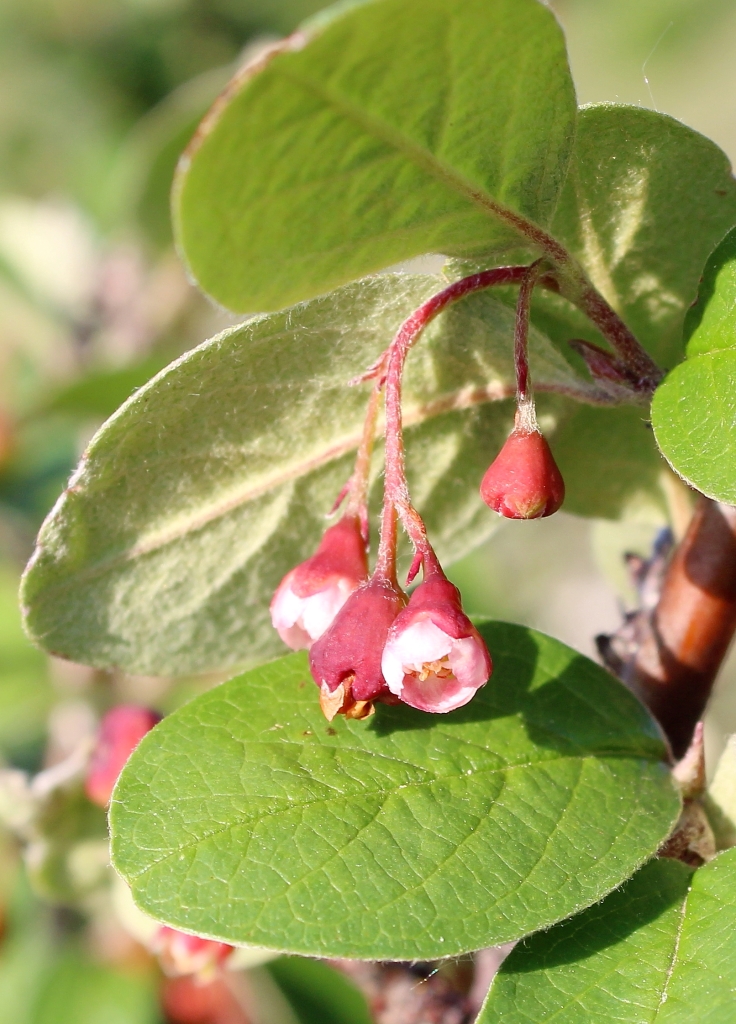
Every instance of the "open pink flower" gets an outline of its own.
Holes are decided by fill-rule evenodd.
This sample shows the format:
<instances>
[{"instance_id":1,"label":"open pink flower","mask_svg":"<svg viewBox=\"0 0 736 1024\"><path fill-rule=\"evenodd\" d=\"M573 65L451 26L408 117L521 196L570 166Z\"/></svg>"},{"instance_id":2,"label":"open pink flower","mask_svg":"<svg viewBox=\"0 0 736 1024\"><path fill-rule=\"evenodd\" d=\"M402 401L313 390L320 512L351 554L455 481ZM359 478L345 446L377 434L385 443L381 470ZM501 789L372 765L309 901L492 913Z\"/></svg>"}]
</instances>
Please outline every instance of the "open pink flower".
<instances>
[{"instance_id":1,"label":"open pink flower","mask_svg":"<svg viewBox=\"0 0 736 1024\"><path fill-rule=\"evenodd\" d=\"M275 592L270 607L272 622L284 642L294 650L307 649L325 632L350 595L367 576L368 571L366 546L358 517L346 516L326 531L315 554L286 575Z\"/></svg>"},{"instance_id":2,"label":"open pink flower","mask_svg":"<svg viewBox=\"0 0 736 1024\"><path fill-rule=\"evenodd\" d=\"M118 705L106 713L101 722L96 744L89 763L85 785L85 793L92 802L104 807L108 804L117 779L129 757L144 735L157 724L161 716L149 708L135 705Z\"/></svg>"},{"instance_id":3,"label":"open pink flower","mask_svg":"<svg viewBox=\"0 0 736 1024\"><path fill-rule=\"evenodd\" d=\"M310 653L310 667L314 680L320 688L320 704L329 721L339 712L358 719L371 713L375 699L390 695L381 670L381 654L391 625L405 604L406 598L402 591L388 579L374 576L355 590L328 629L312 647Z\"/></svg>"},{"instance_id":4,"label":"open pink flower","mask_svg":"<svg viewBox=\"0 0 736 1024\"><path fill-rule=\"evenodd\" d=\"M168 926L161 926L151 942L151 951L158 955L165 973L173 976L194 974L203 979L211 977L219 966L233 953L234 947L228 944L185 933Z\"/></svg>"},{"instance_id":5,"label":"open pink flower","mask_svg":"<svg viewBox=\"0 0 736 1024\"><path fill-rule=\"evenodd\" d=\"M391 692L403 702L420 710L436 713L450 712L469 702L477 690L487 682L492 670L492 663L483 639L462 610L459 591L439 571L434 571L414 591L406 608L398 615L390 629L381 660L382 673Z\"/></svg>"}]
</instances>

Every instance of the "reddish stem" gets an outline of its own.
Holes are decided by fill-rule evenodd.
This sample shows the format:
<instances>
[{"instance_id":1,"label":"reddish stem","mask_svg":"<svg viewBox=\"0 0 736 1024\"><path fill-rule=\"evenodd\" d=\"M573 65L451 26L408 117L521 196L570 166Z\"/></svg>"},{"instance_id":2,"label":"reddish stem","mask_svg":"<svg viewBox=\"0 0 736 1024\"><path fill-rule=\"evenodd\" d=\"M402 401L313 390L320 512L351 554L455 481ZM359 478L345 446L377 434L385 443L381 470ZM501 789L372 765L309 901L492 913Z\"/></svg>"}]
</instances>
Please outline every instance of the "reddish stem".
<instances>
[{"instance_id":1,"label":"reddish stem","mask_svg":"<svg viewBox=\"0 0 736 1024\"><path fill-rule=\"evenodd\" d=\"M623 321L598 291L584 279L580 287L569 290L561 281L561 293L581 309L602 334L615 350L625 365L633 374L639 391L653 392L663 377L662 371L643 348Z\"/></svg>"},{"instance_id":2,"label":"reddish stem","mask_svg":"<svg viewBox=\"0 0 736 1024\"><path fill-rule=\"evenodd\" d=\"M386 402L385 452L385 484L380 543L375 574L395 579L396 537L396 510L416 550L421 556L426 568L437 564L421 518L411 504L405 474L401 403L402 378L405 361L409 351L424 329L436 316L453 303L474 292L496 285L523 283L529 273L529 267L498 267L472 275L454 283L428 300L406 319L399 329L390 347L374 368L380 383L385 372Z\"/></svg>"},{"instance_id":3,"label":"reddish stem","mask_svg":"<svg viewBox=\"0 0 736 1024\"><path fill-rule=\"evenodd\" d=\"M670 740L675 757L682 757L687 749L697 723L701 717L717 674L736 630L736 508L701 497L685 536L673 555L665 576L660 598L652 616L651 627L640 646L633 664L632 685L659 721Z\"/></svg>"}]
</instances>

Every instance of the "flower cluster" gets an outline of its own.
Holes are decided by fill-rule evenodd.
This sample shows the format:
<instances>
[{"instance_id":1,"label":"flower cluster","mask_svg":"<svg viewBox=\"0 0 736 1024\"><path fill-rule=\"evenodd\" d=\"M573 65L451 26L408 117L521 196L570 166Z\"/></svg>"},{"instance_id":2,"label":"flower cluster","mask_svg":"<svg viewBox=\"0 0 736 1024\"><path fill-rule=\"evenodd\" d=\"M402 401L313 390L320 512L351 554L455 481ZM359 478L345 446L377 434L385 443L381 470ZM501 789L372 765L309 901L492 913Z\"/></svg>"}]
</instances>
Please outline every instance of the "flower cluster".
<instances>
[{"instance_id":1,"label":"flower cluster","mask_svg":"<svg viewBox=\"0 0 736 1024\"><path fill-rule=\"evenodd\" d=\"M428 539L425 525L411 502L404 467L401 409L401 381L406 354L429 321L448 305L475 290L495 284L520 283L514 349L517 384L517 415L514 429L483 478L480 495L491 508L507 518L526 519L550 515L562 505L565 486L548 445L537 425L530 385L527 346L530 299L540 265L500 269L467 277L430 299L404 322L390 347L364 377L375 381L355 470L341 497L348 497L345 515L327 530L315 554L288 573L277 588L271 604L272 623L284 641L294 649L308 649L311 673L320 691L320 706L329 721L339 714L359 719L372 714L375 702L404 703L425 712L448 713L468 703L491 676L492 662L482 637L462 609L459 591L446 577ZM379 549L373 574L368 573L366 491L378 396L384 387L386 412L384 498ZM409 583L422 568L423 580L408 597L398 584L396 573L397 518L408 534L415 552Z\"/></svg>"}]
</instances>

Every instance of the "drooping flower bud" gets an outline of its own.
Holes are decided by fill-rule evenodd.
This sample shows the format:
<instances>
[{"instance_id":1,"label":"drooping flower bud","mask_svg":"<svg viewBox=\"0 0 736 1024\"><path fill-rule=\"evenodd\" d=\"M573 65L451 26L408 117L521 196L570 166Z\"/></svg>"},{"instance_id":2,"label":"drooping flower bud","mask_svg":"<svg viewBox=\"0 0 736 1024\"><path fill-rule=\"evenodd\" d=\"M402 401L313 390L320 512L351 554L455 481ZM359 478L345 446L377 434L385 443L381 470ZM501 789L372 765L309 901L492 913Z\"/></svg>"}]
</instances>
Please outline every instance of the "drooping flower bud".
<instances>
[{"instance_id":1,"label":"drooping flower bud","mask_svg":"<svg viewBox=\"0 0 736 1024\"><path fill-rule=\"evenodd\" d=\"M480 489L481 497L490 508L507 518L516 519L531 519L549 516L558 510L563 503L565 491L564 482L545 437L538 429L529 430L517 427L510 434L498 455L484 475Z\"/></svg>"},{"instance_id":2,"label":"drooping flower bud","mask_svg":"<svg viewBox=\"0 0 736 1024\"><path fill-rule=\"evenodd\" d=\"M150 944L151 951L159 957L163 970L170 975L196 975L201 979L205 980L216 972L217 967L230 957L235 948L231 945L185 933L168 926L161 926Z\"/></svg>"},{"instance_id":3,"label":"drooping flower bud","mask_svg":"<svg viewBox=\"0 0 736 1024\"><path fill-rule=\"evenodd\" d=\"M387 579L374 576L355 590L321 638L310 649L310 667L314 680L320 688L320 704L328 720L341 713L354 718L365 717L373 711L372 700L390 696L381 669L381 655L391 625L406 603L406 597L398 587Z\"/></svg>"},{"instance_id":4,"label":"drooping flower bud","mask_svg":"<svg viewBox=\"0 0 736 1024\"><path fill-rule=\"evenodd\" d=\"M368 572L366 545L359 518L353 515L344 517L326 531L315 554L286 575L275 592L270 607L272 622L284 642L294 650L307 649L325 632L350 595L367 576Z\"/></svg>"},{"instance_id":5,"label":"drooping flower bud","mask_svg":"<svg viewBox=\"0 0 736 1024\"><path fill-rule=\"evenodd\" d=\"M117 779L129 757L144 735L160 721L161 716L148 708L135 705L118 705L107 712L101 723L95 747L89 763L85 785L85 793L91 801L103 807L107 806Z\"/></svg>"},{"instance_id":6,"label":"drooping flower bud","mask_svg":"<svg viewBox=\"0 0 736 1024\"><path fill-rule=\"evenodd\" d=\"M492 662L484 641L463 611L459 590L436 569L414 591L405 609L398 615L390 629L381 662L383 675L390 690L403 702L420 710L436 713L446 713L465 705L488 680L492 670Z\"/></svg>"}]
</instances>

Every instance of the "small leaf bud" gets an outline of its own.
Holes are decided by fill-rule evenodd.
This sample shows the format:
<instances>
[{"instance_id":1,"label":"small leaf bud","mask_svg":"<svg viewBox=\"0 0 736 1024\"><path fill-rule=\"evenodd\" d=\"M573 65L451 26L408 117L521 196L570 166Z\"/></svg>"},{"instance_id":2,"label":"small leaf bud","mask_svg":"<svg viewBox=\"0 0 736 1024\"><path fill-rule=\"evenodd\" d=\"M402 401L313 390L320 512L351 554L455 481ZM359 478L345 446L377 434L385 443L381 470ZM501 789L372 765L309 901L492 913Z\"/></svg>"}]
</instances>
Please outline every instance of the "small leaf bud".
<instances>
[{"instance_id":1,"label":"small leaf bud","mask_svg":"<svg viewBox=\"0 0 736 1024\"><path fill-rule=\"evenodd\" d=\"M483 639L462 610L459 590L438 571L433 571L413 592L405 609L401 611L391 626L382 657L382 671L390 691L403 702L417 709L434 713L446 713L465 705L488 680L492 670L491 659Z\"/></svg>"},{"instance_id":2,"label":"small leaf bud","mask_svg":"<svg viewBox=\"0 0 736 1024\"><path fill-rule=\"evenodd\" d=\"M517 427L510 434L501 450L484 475L480 489L481 497L490 508L507 518L516 519L534 519L551 515L559 509L563 503L565 491L564 481L546 440L538 429L529 430Z\"/></svg>"},{"instance_id":3,"label":"small leaf bud","mask_svg":"<svg viewBox=\"0 0 736 1024\"><path fill-rule=\"evenodd\" d=\"M161 716L148 708L135 705L118 705L107 712L101 722L96 743L88 766L85 787L86 796L94 803L102 807L107 807L116 782L126 762L144 735L160 721Z\"/></svg>"},{"instance_id":4,"label":"small leaf bud","mask_svg":"<svg viewBox=\"0 0 736 1024\"><path fill-rule=\"evenodd\" d=\"M366 545L359 516L346 516L326 531L315 554L287 574L277 588L270 606L272 622L284 642L294 650L307 649L325 632L350 595L367 576L368 572Z\"/></svg>"},{"instance_id":5,"label":"small leaf bud","mask_svg":"<svg viewBox=\"0 0 736 1024\"><path fill-rule=\"evenodd\" d=\"M381 669L381 655L391 624L406 603L406 597L397 586L385 578L374 577L361 585L353 592L328 629L310 650L310 667L314 680L320 688L322 709L329 721L339 712L351 717L364 717L373 710L367 704L389 693Z\"/></svg>"}]
</instances>

